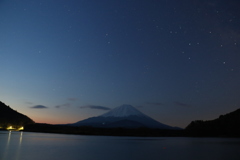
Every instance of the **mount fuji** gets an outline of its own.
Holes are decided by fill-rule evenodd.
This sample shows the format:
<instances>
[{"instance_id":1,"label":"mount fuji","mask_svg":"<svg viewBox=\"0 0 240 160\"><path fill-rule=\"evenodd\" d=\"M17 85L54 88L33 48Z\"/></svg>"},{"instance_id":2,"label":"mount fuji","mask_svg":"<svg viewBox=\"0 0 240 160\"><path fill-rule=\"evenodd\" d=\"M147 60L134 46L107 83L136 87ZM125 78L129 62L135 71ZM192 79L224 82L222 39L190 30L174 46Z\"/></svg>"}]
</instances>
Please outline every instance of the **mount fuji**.
<instances>
[{"instance_id":1,"label":"mount fuji","mask_svg":"<svg viewBox=\"0 0 240 160\"><path fill-rule=\"evenodd\" d=\"M131 105L123 105L113 109L106 113L96 117L92 117L75 123L69 125L74 126L87 126L105 128L138 128L142 127L149 128L168 129L175 129L177 128L173 127L163 124L157 121L142 113Z\"/></svg>"}]
</instances>

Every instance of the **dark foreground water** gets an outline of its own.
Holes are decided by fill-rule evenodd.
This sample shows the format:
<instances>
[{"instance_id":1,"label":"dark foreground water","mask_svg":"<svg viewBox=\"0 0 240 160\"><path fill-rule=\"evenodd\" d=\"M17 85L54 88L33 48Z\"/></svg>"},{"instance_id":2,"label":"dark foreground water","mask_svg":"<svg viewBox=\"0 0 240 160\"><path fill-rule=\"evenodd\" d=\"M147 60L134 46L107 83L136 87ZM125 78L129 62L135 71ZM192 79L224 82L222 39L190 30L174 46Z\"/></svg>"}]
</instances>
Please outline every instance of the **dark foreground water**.
<instances>
[{"instance_id":1,"label":"dark foreground water","mask_svg":"<svg viewBox=\"0 0 240 160\"><path fill-rule=\"evenodd\" d=\"M166 137L153 138L131 137L119 137L97 136L67 135L55 134L21 132L14 132L0 131L0 160L240 160L240 139L228 138L184 138L178 137L179 138Z\"/></svg>"}]
</instances>

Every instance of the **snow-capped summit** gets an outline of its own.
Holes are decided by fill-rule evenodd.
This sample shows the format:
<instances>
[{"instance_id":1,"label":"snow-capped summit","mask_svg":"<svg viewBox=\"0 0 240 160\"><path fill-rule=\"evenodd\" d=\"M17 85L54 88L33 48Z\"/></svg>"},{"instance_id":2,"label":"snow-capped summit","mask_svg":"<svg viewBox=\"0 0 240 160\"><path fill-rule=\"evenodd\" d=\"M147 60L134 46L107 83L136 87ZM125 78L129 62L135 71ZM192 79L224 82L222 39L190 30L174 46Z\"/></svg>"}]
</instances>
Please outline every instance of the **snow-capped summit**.
<instances>
[{"instance_id":1,"label":"snow-capped summit","mask_svg":"<svg viewBox=\"0 0 240 160\"><path fill-rule=\"evenodd\" d=\"M102 115L96 117L92 117L75 123L69 125L76 126L88 126L106 128L138 128L142 127L149 128L170 129L174 129L175 128L161 123L142 113L130 105L123 105L118 107L117 107Z\"/></svg>"},{"instance_id":2,"label":"snow-capped summit","mask_svg":"<svg viewBox=\"0 0 240 160\"><path fill-rule=\"evenodd\" d=\"M121 117L136 116L141 116L145 117L147 115L145 115L136 109L132 106L130 105L126 105L126 104L115 108L104 114L99 116L100 117Z\"/></svg>"}]
</instances>

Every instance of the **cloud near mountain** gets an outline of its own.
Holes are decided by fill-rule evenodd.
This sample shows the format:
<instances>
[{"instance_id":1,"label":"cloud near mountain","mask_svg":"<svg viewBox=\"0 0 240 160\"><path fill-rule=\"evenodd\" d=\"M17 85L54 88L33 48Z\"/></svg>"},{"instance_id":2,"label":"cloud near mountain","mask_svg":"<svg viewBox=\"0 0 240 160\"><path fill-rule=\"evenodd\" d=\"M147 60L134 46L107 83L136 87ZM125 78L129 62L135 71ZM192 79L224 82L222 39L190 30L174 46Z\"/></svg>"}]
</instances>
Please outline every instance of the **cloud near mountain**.
<instances>
[{"instance_id":1,"label":"cloud near mountain","mask_svg":"<svg viewBox=\"0 0 240 160\"><path fill-rule=\"evenodd\" d=\"M110 110L112 109L104 106L91 105L87 105L85 106L81 106L78 108L88 108L93 109L106 110Z\"/></svg>"},{"instance_id":2,"label":"cloud near mountain","mask_svg":"<svg viewBox=\"0 0 240 160\"><path fill-rule=\"evenodd\" d=\"M63 104L55 106L55 108L61 108L66 107L70 107L72 105L70 103L66 103L64 104Z\"/></svg>"},{"instance_id":3,"label":"cloud near mountain","mask_svg":"<svg viewBox=\"0 0 240 160\"><path fill-rule=\"evenodd\" d=\"M36 105L29 108L36 109L47 109L48 107L41 105Z\"/></svg>"}]
</instances>

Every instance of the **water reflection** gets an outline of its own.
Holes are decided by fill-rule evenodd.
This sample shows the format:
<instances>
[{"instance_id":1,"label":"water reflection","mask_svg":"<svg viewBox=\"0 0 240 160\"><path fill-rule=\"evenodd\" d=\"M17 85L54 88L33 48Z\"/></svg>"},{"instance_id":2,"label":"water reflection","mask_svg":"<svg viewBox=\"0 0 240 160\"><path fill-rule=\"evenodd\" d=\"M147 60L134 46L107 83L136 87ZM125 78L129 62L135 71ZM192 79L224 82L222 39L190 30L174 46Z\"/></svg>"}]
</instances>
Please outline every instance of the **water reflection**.
<instances>
[{"instance_id":1,"label":"water reflection","mask_svg":"<svg viewBox=\"0 0 240 160\"><path fill-rule=\"evenodd\" d=\"M20 133L19 144L17 148L16 155L16 160L18 160L21 152L20 153L22 142L22 138L23 134L22 130Z\"/></svg>"},{"instance_id":2,"label":"water reflection","mask_svg":"<svg viewBox=\"0 0 240 160\"><path fill-rule=\"evenodd\" d=\"M11 132L10 130L8 134L7 143L5 149L5 151L3 153L3 159L6 159L7 154L8 156L8 152L9 148L8 150L11 138Z\"/></svg>"},{"instance_id":3,"label":"water reflection","mask_svg":"<svg viewBox=\"0 0 240 160\"><path fill-rule=\"evenodd\" d=\"M21 131L19 143L19 147L22 143L22 140L23 132Z\"/></svg>"},{"instance_id":4,"label":"water reflection","mask_svg":"<svg viewBox=\"0 0 240 160\"><path fill-rule=\"evenodd\" d=\"M6 139L7 138L6 144L2 153L2 160L9 159L11 156L12 158L12 153L16 153L15 155L15 157L16 155L15 160L18 160L20 155L20 151L22 143L23 132L22 131L20 132L8 131L7 135ZM14 144L10 143L13 141ZM10 152L11 150L11 154ZM16 143L17 142L19 143Z\"/></svg>"},{"instance_id":5,"label":"water reflection","mask_svg":"<svg viewBox=\"0 0 240 160\"><path fill-rule=\"evenodd\" d=\"M172 137L158 138L121 137L93 136L67 135L52 134L21 132L10 131L12 132L1 131L0 134L0 160L42 160L43 154L47 159L56 160L64 160L66 159L71 160L82 159L93 160L100 159L98 160L108 159L121 160L125 159L138 160L144 160L148 159L155 160L187 159L202 160L210 159L225 160L239 160L240 154L239 150L240 146L240 139L214 138L188 138L180 137L176 138Z\"/></svg>"}]
</instances>

